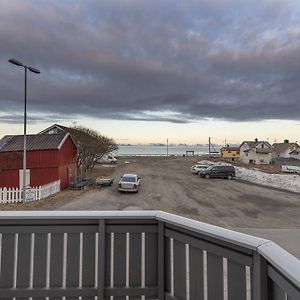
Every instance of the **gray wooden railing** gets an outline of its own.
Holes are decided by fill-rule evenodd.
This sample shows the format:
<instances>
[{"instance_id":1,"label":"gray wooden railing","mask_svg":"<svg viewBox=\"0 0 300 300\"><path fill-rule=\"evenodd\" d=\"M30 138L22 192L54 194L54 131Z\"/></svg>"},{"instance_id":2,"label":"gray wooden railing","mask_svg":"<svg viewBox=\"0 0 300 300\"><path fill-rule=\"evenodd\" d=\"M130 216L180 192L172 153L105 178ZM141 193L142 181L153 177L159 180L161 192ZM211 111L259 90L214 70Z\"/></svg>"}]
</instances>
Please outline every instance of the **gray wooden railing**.
<instances>
[{"instance_id":1,"label":"gray wooden railing","mask_svg":"<svg viewBox=\"0 0 300 300\"><path fill-rule=\"evenodd\" d=\"M0 212L0 299L108 299L112 300L129 299L161 299L171 300L184 299L231 300L300 299L300 261L272 242L159 211L141 211L123 212L119 211L95 212L44 212Z\"/></svg>"}]
</instances>

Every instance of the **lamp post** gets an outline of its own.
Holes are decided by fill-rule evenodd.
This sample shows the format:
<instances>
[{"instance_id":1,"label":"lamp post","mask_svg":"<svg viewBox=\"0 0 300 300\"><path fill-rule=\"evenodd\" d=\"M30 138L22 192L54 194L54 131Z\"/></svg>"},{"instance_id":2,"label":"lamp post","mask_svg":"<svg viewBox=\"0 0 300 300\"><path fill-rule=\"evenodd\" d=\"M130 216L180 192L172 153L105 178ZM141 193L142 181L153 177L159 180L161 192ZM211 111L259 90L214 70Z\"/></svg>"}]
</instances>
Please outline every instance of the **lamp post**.
<instances>
[{"instance_id":1,"label":"lamp post","mask_svg":"<svg viewBox=\"0 0 300 300\"><path fill-rule=\"evenodd\" d=\"M25 71L25 78L24 97L24 137L23 156L23 202L27 201L26 200L26 133L27 113L27 69L32 72L38 74L41 72L38 69L28 66L17 60L12 58L13 59L9 59L9 62L15 65L23 67Z\"/></svg>"}]
</instances>

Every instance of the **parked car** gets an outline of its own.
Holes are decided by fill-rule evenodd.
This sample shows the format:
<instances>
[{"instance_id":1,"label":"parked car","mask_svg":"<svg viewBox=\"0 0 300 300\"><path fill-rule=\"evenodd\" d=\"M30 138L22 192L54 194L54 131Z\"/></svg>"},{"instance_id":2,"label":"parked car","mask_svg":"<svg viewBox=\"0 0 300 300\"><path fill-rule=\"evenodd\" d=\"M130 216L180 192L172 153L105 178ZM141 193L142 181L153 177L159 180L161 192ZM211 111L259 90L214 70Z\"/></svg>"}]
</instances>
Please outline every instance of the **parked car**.
<instances>
[{"instance_id":1,"label":"parked car","mask_svg":"<svg viewBox=\"0 0 300 300\"><path fill-rule=\"evenodd\" d=\"M140 177L136 174L124 174L119 182L118 189L121 193L121 191L132 192L138 192L140 185Z\"/></svg>"},{"instance_id":2,"label":"parked car","mask_svg":"<svg viewBox=\"0 0 300 300\"><path fill-rule=\"evenodd\" d=\"M235 170L233 166L228 166L218 165L214 165L216 166L211 166L205 170L200 173L200 176L204 178L222 178L233 179L235 176Z\"/></svg>"},{"instance_id":3,"label":"parked car","mask_svg":"<svg viewBox=\"0 0 300 300\"><path fill-rule=\"evenodd\" d=\"M107 154L106 154L102 156L103 157L96 162L101 163L108 164L106 163L116 164L117 162L117 156L116 156L111 153Z\"/></svg>"},{"instance_id":4,"label":"parked car","mask_svg":"<svg viewBox=\"0 0 300 300\"><path fill-rule=\"evenodd\" d=\"M201 172L205 170L209 167L209 165L197 164L195 166L194 164L191 168L191 172L192 172L196 174L200 175Z\"/></svg>"},{"instance_id":5,"label":"parked car","mask_svg":"<svg viewBox=\"0 0 300 300\"><path fill-rule=\"evenodd\" d=\"M291 173L295 173L293 174L299 173L300 175L300 168L299 166L283 165L282 166L282 172Z\"/></svg>"}]
</instances>

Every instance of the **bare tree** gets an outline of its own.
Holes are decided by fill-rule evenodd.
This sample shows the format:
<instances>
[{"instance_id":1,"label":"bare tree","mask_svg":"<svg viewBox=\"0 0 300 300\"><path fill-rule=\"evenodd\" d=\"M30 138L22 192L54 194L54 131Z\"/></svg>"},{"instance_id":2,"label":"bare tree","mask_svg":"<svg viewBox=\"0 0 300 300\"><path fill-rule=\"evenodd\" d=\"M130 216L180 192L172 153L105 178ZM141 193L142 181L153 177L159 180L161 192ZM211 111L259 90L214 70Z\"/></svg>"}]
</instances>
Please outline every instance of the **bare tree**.
<instances>
[{"instance_id":1,"label":"bare tree","mask_svg":"<svg viewBox=\"0 0 300 300\"><path fill-rule=\"evenodd\" d=\"M111 152L117 150L118 148L114 140L100 134L94 130L80 126L78 126L71 128L72 132L70 133L77 147L77 164L78 168L84 168L85 173L89 173L93 169L97 162L99 160L106 154Z\"/></svg>"}]
</instances>

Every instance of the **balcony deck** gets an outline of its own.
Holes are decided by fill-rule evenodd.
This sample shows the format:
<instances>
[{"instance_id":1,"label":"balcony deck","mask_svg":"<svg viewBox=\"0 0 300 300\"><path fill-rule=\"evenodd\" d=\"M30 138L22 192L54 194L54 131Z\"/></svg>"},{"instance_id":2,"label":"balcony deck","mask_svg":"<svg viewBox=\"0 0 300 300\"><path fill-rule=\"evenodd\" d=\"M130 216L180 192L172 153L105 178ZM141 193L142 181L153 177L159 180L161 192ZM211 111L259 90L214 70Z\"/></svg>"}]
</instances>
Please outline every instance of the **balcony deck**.
<instances>
[{"instance_id":1,"label":"balcony deck","mask_svg":"<svg viewBox=\"0 0 300 300\"><path fill-rule=\"evenodd\" d=\"M159 211L81 211L72 212L45 211L41 212L0 212L0 299L126 299L158 299L175 300L184 299L231 300L300 299L300 261L278 246L273 242Z\"/></svg>"}]
</instances>

